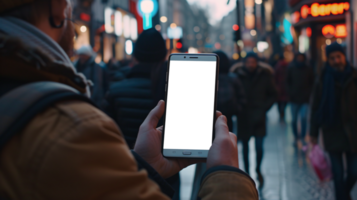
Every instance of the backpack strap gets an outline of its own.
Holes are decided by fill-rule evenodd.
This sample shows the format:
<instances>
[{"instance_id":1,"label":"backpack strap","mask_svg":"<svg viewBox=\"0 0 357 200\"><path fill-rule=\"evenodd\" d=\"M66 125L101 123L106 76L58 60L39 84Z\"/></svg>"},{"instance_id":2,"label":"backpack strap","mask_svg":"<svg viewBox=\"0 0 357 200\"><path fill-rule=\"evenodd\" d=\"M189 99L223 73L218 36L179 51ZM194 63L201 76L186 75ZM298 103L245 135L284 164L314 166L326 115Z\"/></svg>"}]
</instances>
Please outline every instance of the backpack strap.
<instances>
[{"instance_id":1,"label":"backpack strap","mask_svg":"<svg viewBox=\"0 0 357 200\"><path fill-rule=\"evenodd\" d=\"M14 135L18 133L39 113L43 111L50 106L60 101L69 100L80 100L94 105L90 99L83 95L78 91L71 87L60 83L44 81L45 82L37 82L28 84L18 87L3 95L0 99L0 152L3 147Z\"/></svg>"}]
</instances>

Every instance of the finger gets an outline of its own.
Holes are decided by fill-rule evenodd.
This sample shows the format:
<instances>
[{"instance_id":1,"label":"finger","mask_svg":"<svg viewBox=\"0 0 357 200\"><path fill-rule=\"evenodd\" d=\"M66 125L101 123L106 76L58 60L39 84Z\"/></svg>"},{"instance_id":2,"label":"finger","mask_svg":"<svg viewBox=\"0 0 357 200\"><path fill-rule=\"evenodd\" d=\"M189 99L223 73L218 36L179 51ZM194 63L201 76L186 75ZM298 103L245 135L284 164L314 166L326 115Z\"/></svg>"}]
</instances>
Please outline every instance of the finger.
<instances>
[{"instance_id":1,"label":"finger","mask_svg":"<svg viewBox=\"0 0 357 200\"><path fill-rule=\"evenodd\" d=\"M206 163L206 159L202 159L204 158L200 159L172 159L174 160L179 164L179 168L182 169L193 164L202 163ZM169 160L171 160L170 158Z\"/></svg>"},{"instance_id":2,"label":"finger","mask_svg":"<svg viewBox=\"0 0 357 200\"><path fill-rule=\"evenodd\" d=\"M235 134L231 132L229 132L230 137L234 145L238 144L237 143L237 138Z\"/></svg>"},{"instance_id":3,"label":"finger","mask_svg":"<svg viewBox=\"0 0 357 200\"><path fill-rule=\"evenodd\" d=\"M148 128L156 128L159 121L163 115L165 110L165 102L162 100L160 100L156 107L152 110L146 118L142 125L143 127Z\"/></svg>"},{"instance_id":4,"label":"finger","mask_svg":"<svg viewBox=\"0 0 357 200\"><path fill-rule=\"evenodd\" d=\"M218 119L222 114L220 111L216 111L216 119Z\"/></svg>"},{"instance_id":5,"label":"finger","mask_svg":"<svg viewBox=\"0 0 357 200\"><path fill-rule=\"evenodd\" d=\"M227 118L223 115L222 115L216 120L215 127L215 138L220 139L222 139L226 137L229 137L229 132L227 124Z\"/></svg>"},{"instance_id":6,"label":"finger","mask_svg":"<svg viewBox=\"0 0 357 200\"><path fill-rule=\"evenodd\" d=\"M162 132L163 130L163 126L161 126L157 128L157 130Z\"/></svg>"}]
</instances>

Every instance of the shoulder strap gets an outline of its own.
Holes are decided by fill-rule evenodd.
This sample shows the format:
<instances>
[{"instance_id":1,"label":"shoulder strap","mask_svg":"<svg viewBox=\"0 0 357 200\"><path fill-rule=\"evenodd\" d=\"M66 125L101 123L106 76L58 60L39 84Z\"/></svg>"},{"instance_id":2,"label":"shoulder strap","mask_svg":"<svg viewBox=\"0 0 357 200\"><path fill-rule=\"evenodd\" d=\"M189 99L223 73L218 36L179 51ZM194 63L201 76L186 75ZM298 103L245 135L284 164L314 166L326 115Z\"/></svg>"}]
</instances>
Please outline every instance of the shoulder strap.
<instances>
[{"instance_id":1,"label":"shoulder strap","mask_svg":"<svg viewBox=\"0 0 357 200\"><path fill-rule=\"evenodd\" d=\"M52 82L35 82L18 87L3 95L0 99L0 150L12 137L23 129L30 121L36 115L55 103L65 100L79 100L87 102L94 105L89 98L79 93L80 92L71 87L60 83Z\"/></svg>"}]
</instances>

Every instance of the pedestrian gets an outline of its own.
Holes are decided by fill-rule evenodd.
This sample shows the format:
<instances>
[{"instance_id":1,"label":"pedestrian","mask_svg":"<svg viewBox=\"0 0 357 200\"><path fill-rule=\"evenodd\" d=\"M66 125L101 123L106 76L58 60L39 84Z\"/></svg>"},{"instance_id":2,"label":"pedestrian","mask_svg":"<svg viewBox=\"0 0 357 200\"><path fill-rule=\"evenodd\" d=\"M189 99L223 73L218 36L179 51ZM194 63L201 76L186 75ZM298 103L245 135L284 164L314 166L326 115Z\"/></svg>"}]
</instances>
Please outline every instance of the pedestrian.
<instances>
[{"instance_id":1,"label":"pedestrian","mask_svg":"<svg viewBox=\"0 0 357 200\"><path fill-rule=\"evenodd\" d=\"M135 66L131 68L126 78L122 81L112 84L106 97L109 103L110 111L109 115L117 122L121 129L130 148L133 148L141 125L150 111L155 107L157 98L154 98L158 93L160 89L164 90L166 88L158 86L159 78L159 72L164 65L167 51L164 39L156 29L153 28L148 30L143 31L136 42L133 54L134 58L138 62ZM162 97L158 99L164 99L164 95Z\"/></svg>"},{"instance_id":2,"label":"pedestrian","mask_svg":"<svg viewBox=\"0 0 357 200\"><path fill-rule=\"evenodd\" d=\"M160 101L147 117L140 129L136 146L132 152L128 147L120 130L109 117L86 101L68 99L51 105L33 117L15 136L3 143L3 136L0 142L0 198L16 200L21 199L51 199L55 200L94 199L119 199L168 200L174 193L164 179L176 174L185 167L199 161L195 160L164 158L160 152L161 142L161 129L156 129L158 121L165 112L165 102ZM72 3L68 0L13 0L0 2L0 100L6 99L8 92L17 91L17 87L26 87L28 83L48 81L69 87L89 97L89 83L85 77L77 73L69 58L73 48L74 28L72 22ZM226 124L226 118L218 112L215 124L216 136L206 162L208 170L203 178L198 196L201 200L239 198L258 200L258 195L253 180L238 168L237 146L234 134L230 134ZM23 99L16 99L17 105L26 106L26 100L41 94L41 91L36 91ZM1 125L5 125L10 114L5 116L0 111ZM9 111L1 107L2 111Z\"/></svg>"},{"instance_id":3,"label":"pedestrian","mask_svg":"<svg viewBox=\"0 0 357 200\"><path fill-rule=\"evenodd\" d=\"M230 131L233 132L233 124L232 117L237 115L242 109L246 102L244 91L242 84L237 76L233 73L229 73L230 63L229 59L226 54L222 51L218 51L214 52L220 57L219 66L219 87L217 97L217 110L221 111L228 119L227 123Z\"/></svg>"},{"instance_id":4,"label":"pedestrian","mask_svg":"<svg viewBox=\"0 0 357 200\"><path fill-rule=\"evenodd\" d=\"M257 166L256 171L258 175L259 187L261 188L264 184L264 179L261 170L261 165L263 157L263 142L266 135L266 114L276 100L278 95L273 76L272 71L267 68L258 65L258 55L253 52L249 52L244 59L244 64L241 68L236 68L235 72L241 81L245 91L247 102L238 116L238 138L243 144L243 157L245 170L249 175L249 148L248 143L251 137L255 137L256 159Z\"/></svg>"},{"instance_id":5,"label":"pedestrian","mask_svg":"<svg viewBox=\"0 0 357 200\"><path fill-rule=\"evenodd\" d=\"M288 97L286 85L287 74L288 64L285 59L283 54L281 54L279 60L276 65L275 68L275 82L277 87L278 93L278 97L277 102L280 120L282 122L286 121L285 120L285 111L288 101Z\"/></svg>"},{"instance_id":6,"label":"pedestrian","mask_svg":"<svg viewBox=\"0 0 357 200\"><path fill-rule=\"evenodd\" d=\"M327 61L323 70L315 85L312 99L311 126L310 135L312 143L316 144L320 129L322 130L323 136L323 141L325 149L328 153L331 161L336 200L345 200L352 199L350 193L357 179L357 90L357 73L347 60L345 52L342 46L335 42L326 47L326 53ZM346 166L344 166L343 156L345 154Z\"/></svg>"},{"instance_id":7,"label":"pedestrian","mask_svg":"<svg viewBox=\"0 0 357 200\"><path fill-rule=\"evenodd\" d=\"M163 84L160 77L166 78L166 74L162 75L162 69L167 67L165 60L167 52L166 44L161 34L156 29L152 28L142 32L136 42L133 54L134 58L137 62L129 71L124 80L112 84L106 97L109 104L108 114L115 120L123 132L126 141L130 149L134 148L136 142L140 127L149 113L155 106L158 100L165 98L165 81ZM167 180L176 192L172 200L178 200L180 191L180 178L178 173ZM161 120L158 126L162 125Z\"/></svg>"},{"instance_id":8,"label":"pedestrian","mask_svg":"<svg viewBox=\"0 0 357 200\"><path fill-rule=\"evenodd\" d=\"M84 74L86 78L90 80L92 82L92 86L90 88L91 94L91 98L103 111L106 107L106 103L104 98L105 96L105 79L106 75L103 69L100 65L95 62L95 58L94 53L91 46L87 45L84 45L78 49L77 52L78 58L79 59L74 62L74 65L78 72Z\"/></svg>"},{"instance_id":9,"label":"pedestrian","mask_svg":"<svg viewBox=\"0 0 357 200\"><path fill-rule=\"evenodd\" d=\"M309 102L314 82L314 72L312 68L307 65L306 57L304 54L298 53L295 57L293 62L289 65L287 77L287 87L291 109L292 117L292 126L294 137L294 144L298 145L300 141L304 147L305 145L305 138L307 126L307 121L309 106ZM300 116L301 128L300 135L298 132L298 120Z\"/></svg>"}]
</instances>

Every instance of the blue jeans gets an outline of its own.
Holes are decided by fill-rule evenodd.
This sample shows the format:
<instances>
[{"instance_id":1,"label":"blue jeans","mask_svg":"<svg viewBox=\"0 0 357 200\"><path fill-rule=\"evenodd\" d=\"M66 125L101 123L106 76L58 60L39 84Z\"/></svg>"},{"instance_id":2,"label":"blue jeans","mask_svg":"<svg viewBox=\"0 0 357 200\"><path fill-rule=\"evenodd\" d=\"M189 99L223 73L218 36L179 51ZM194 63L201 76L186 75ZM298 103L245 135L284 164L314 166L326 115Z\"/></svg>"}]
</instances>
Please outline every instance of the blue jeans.
<instances>
[{"instance_id":1,"label":"blue jeans","mask_svg":"<svg viewBox=\"0 0 357 200\"><path fill-rule=\"evenodd\" d=\"M350 153L346 153L347 167L347 176L348 177L344 178L345 170L344 172L343 159L343 153L333 153L329 152L329 156L331 161L333 177L335 192L335 194L336 200L348 200L350 196L350 193L353 187L357 180L357 155L355 152L354 154Z\"/></svg>"},{"instance_id":2,"label":"blue jeans","mask_svg":"<svg viewBox=\"0 0 357 200\"><path fill-rule=\"evenodd\" d=\"M292 127L294 136L296 140L300 139L303 141L304 137L305 138L307 126L307 122L308 108L309 108L308 104L299 104L291 103L292 121ZM298 119L300 115L301 123L301 133L299 137L298 130Z\"/></svg>"},{"instance_id":3,"label":"blue jeans","mask_svg":"<svg viewBox=\"0 0 357 200\"><path fill-rule=\"evenodd\" d=\"M255 140L256 158L256 162L257 166L256 171L259 172L260 172L261 168L261 165L263 157L263 145L264 137L255 136ZM245 172L249 174L249 145L248 145L250 138L246 138L248 139L242 139L243 149L243 154L244 166Z\"/></svg>"}]
</instances>

